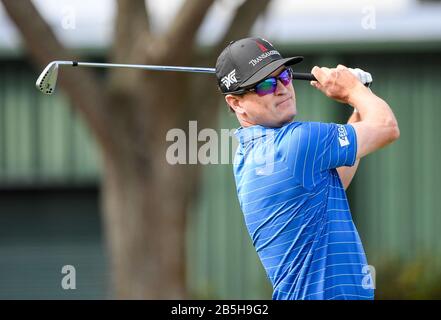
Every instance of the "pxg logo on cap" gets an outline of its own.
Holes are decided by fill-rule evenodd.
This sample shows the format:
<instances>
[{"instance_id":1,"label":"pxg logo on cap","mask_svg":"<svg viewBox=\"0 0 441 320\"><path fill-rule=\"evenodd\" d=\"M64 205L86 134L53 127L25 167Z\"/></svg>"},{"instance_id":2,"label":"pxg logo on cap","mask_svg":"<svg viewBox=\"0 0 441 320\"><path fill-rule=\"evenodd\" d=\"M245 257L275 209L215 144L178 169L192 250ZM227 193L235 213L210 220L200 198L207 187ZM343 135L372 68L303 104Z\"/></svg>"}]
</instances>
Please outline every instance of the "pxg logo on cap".
<instances>
[{"instance_id":1,"label":"pxg logo on cap","mask_svg":"<svg viewBox=\"0 0 441 320\"><path fill-rule=\"evenodd\" d=\"M233 69L228 75L224 76L221 80L222 84L228 89L234 84L238 82L236 76L236 69Z\"/></svg>"},{"instance_id":2,"label":"pxg logo on cap","mask_svg":"<svg viewBox=\"0 0 441 320\"><path fill-rule=\"evenodd\" d=\"M225 94L232 93L242 93L243 89L251 87L265 78L283 65L288 66L301 62L304 58L299 56L288 58L283 58L279 52L275 49L271 43L264 39L260 38L245 38L240 40L231 42L222 52L217 59L216 68L216 75L220 91Z\"/></svg>"}]
</instances>

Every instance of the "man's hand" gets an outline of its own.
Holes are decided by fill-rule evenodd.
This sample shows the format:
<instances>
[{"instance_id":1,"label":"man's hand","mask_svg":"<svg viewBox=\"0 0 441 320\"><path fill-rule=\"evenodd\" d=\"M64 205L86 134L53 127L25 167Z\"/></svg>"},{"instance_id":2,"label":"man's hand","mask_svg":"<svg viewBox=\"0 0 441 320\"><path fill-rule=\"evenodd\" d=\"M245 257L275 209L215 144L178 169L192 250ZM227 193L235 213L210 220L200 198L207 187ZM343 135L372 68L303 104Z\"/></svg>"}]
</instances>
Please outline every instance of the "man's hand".
<instances>
[{"instance_id":1,"label":"man's hand","mask_svg":"<svg viewBox=\"0 0 441 320\"><path fill-rule=\"evenodd\" d=\"M314 67L311 72L318 81L311 81L311 85L323 92L327 96L335 100L343 103L350 104L351 98L352 96L370 92L353 73L346 67L342 65L338 65L337 68Z\"/></svg>"}]
</instances>

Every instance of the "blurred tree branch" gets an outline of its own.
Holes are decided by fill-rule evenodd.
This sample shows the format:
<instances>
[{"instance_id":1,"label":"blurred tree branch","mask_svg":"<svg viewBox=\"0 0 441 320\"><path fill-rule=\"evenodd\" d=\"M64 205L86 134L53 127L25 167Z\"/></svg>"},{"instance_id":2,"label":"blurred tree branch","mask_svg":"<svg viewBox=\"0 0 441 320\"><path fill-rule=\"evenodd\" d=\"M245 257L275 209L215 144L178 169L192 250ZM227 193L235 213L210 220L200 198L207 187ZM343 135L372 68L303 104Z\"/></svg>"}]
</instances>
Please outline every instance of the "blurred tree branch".
<instances>
[{"instance_id":1,"label":"blurred tree branch","mask_svg":"<svg viewBox=\"0 0 441 320\"><path fill-rule=\"evenodd\" d=\"M150 30L150 21L148 11L145 0L117 0L117 14L116 14L114 39L111 57L111 61L125 61L136 62L136 51L139 51L139 40L142 39L142 42L148 41L151 37Z\"/></svg>"},{"instance_id":2,"label":"blurred tree branch","mask_svg":"<svg viewBox=\"0 0 441 320\"><path fill-rule=\"evenodd\" d=\"M266 9L271 1L271 0L250 0L244 2L236 11L233 19L223 38L213 52L216 56L230 41L240 39L248 36L257 19Z\"/></svg>"},{"instance_id":3,"label":"blurred tree branch","mask_svg":"<svg viewBox=\"0 0 441 320\"><path fill-rule=\"evenodd\" d=\"M187 62L193 52L195 44L195 37L197 32L214 0L185 0L166 33L155 42L153 46L149 46L147 59L155 61L162 65L161 61L176 61L177 65Z\"/></svg>"},{"instance_id":4,"label":"blurred tree branch","mask_svg":"<svg viewBox=\"0 0 441 320\"><path fill-rule=\"evenodd\" d=\"M153 40L153 36L150 32L150 21L145 0L117 0L117 9L114 32L114 39L112 49L109 60L121 63L131 63L135 64L140 63L144 60L143 51L145 43L149 43ZM112 96L123 95L127 99L136 86L142 76L142 71L126 69L111 69L107 88L109 92L113 92Z\"/></svg>"}]
</instances>

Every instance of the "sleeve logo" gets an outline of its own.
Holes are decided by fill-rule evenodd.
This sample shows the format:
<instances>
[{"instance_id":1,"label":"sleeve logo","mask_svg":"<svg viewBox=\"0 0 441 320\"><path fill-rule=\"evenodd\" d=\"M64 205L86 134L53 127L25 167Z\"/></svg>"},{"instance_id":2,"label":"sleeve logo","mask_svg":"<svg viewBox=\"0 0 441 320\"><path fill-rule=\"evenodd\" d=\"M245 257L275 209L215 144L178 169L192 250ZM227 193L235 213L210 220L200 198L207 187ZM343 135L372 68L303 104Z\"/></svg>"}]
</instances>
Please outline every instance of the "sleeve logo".
<instances>
[{"instance_id":1,"label":"sleeve logo","mask_svg":"<svg viewBox=\"0 0 441 320\"><path fill-rule=\"evenodd\" d=\"M221 81L227 89L229 89L231 85L238 82L235 75L236 70L234 69L227 75L221 79Z\"/></svg>"},{"instance_id":2,"label":"sleeve logo","mask_svg":"<svg viewBox=\"0 0 441 320\"><path fill-rule=\"evenodd\" d=\"M343 125L338 124L337 126L338 130L338 139L341 147L344 147L349 145L350 143L348 137L348 135L346 129Z\"/></svg>"}]
</instances>

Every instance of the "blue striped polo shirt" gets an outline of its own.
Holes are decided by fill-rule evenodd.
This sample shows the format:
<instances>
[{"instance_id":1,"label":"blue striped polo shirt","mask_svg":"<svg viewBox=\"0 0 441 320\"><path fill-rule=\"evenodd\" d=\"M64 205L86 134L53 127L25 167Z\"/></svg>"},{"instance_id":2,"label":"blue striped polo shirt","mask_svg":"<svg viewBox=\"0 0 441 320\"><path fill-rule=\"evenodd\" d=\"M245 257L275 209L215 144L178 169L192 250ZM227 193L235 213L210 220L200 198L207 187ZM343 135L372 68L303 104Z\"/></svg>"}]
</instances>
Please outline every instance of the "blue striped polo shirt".
<instances>
[{"instance_id":1,"label":"blue striped polo shirt","mask_svg":"<svg viewBox=\"0 0 441 320\"><path fill-rule=\"evenodd\" d=\"M353 222L346 194L336 168L343 166L353 166L356 160L357 146L355 129L349 124L343 125L331 123L307 122L293 122L278 128L268 128L258 125L238 129L235 133L239 143L234 160L234 172L238 197L248 231L258 255L273 286L273 299L374 299L374 287L363 247L356 228Z\"/></svg>"}]
</instances>

